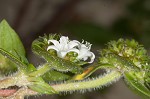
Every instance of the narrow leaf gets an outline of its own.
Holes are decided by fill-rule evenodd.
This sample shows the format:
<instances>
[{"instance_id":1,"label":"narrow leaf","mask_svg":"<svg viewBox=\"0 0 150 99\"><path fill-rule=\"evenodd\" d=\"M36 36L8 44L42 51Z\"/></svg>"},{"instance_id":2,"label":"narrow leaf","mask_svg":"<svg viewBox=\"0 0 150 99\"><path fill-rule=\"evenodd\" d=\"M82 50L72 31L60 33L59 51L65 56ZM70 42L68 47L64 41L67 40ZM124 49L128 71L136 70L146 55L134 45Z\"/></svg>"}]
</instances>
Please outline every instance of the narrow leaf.
<instances>
[{"instance_id":1,"label":"narrow leaf","mask_svg":"<svg viewBox=\"0 0 150 99\"><path fill-rule=\"evenodd\" d=\"M50 71L41 76L42 77L44 81L48 82L53 81L62 81L70 78L70 76L64 73L63 73L56 71Z\"/></svg>"},{"instance_id":2,"label":"narrow leaf","mask_svg":"<svg viewBox=\"0 0 150 99\"><path fill-rule=\"evenodd\" d=\"M13 55L6 51L0 48L0 53L6 58L7 58L17 65L18 68L23 68L21 69L25 68L23 69L28 68L25 66L27 65L23 63L17 58Z\"/></svg>"},{"instance_id":3,"label":"narrow leaf","mask_svg":"<svg viewBox=\"0 0 150 99\"><path fill-rule=\"evenodd\" d=\"M34 78L30 78L30 82L32 82L32 85L28 86L29 88L33 90L42 94L55 94L58 92L54 90L49 84L45 83L41 77L32 77Z\"/></svg>"},{"instance_id":4,"label":"narrow leaf","mask_svg":"<svg viewBox=\"0 0 150 99\"><path fill-rule=\"evenodd\" d=\"M112 65L108 64L93 64L93 65L86 68L84 70L82 74L78 74L74 76L71 80L81 80L88 77L92 74L99 69L104 69L108 70L116 68Z\"/></svg>"},{"instance_id":5,"label":"narrow leaf","mask_svg":"<svg viewBox=\"0 0 150 99\"><path fill-rule=\"evenodd\" d=\"M135 76L131 73L125 73L125 78L126 82L129 86L129 88L130 86L132 90L133 88L133 90L141 95L146 96L144 97L150 98L150 90L144 85L143 81L138 80L140 79L137 80Z\"/></svg>"}]
</instances>

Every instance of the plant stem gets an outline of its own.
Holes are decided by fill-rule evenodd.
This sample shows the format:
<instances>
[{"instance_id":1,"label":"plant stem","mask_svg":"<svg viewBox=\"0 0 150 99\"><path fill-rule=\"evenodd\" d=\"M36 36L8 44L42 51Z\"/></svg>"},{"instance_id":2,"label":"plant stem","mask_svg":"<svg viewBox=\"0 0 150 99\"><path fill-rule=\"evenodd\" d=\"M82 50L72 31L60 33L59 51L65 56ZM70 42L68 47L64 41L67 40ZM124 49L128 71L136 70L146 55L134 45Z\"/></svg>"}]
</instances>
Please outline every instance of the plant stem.
<instances>
[{"instance_id":1,"label":"plant stem","mask_svg":"<svg viewBox=\"0 0 150 99\"><path fill-rule=\"evenodd\" d=\"M90 80L89 78L89 80L85 80L76 82L68 83L64 83L56 85L52 85L52 86L56 91L61 92L69 91L82 90L88 89L88 90L90 89L99 88L103 86L105 86L112 83L113 82L117 81L121 76L121 73L117 71L111 71L111 72L106 74L103 76L99 77L95 79Z\"/></svg>"},{"instance_id":2,"label":"plant stem","mask_svg":"<svg viewBox=\"0 0 150 99\"><path fill-rule=\"evenodd\" d=\"M82 80L86 78L92 74L94 72L99 69L113 68L115 67L109 64L105 64L101 65L97 64L92 65L94 66L88 66L90 67L86 68L82 74L78 74L74 76L71 80Z\"/></svg>"},{"instance_id":3,"label":"plant stem","mask_svg":"<svg viewBox=\"0 0 150 99\"><path fill-rule=\"evenodd\" d=\"M82 90L80 91L84 90L88 89L88 90L96 88L101 88L99 87L105 86L112 83L113 82L117 81L121 76L122 76L120 72L116 71L112 71L100 77L93 79L86 80L74 82L65 83L53 85L50 86L53 87L56 91L61 92L69 91ZM27 91L27 94L25 95L37 95L38 93L34 91L32 91L30 89L25 90ZM13 94L13 93L14 92L10 93ZM30 93L32 92L32 94ZM1 96L3 96L2 94ZM11 89L10 90L11 92Z\"/></svg>"},{"instance_id":4,"label":"plant stem","mask_svg":"<svg viewBox=\"0 0 150 99\"><path fill-rule=\"evenodd\" d=\"M0 80L0 89L5 88L9 88L7 87L12 86L16 85L16 81L17 80L13 79L13 77L8 77L10 78L6 78L2 80Z\"/></svg>"},{"instance_id":5,"label":"plant stem","mask_svg":"<svg viewBox=\"0 0 150 99\"><path fill-rule=\"evenodd\" d=\"M36 76L37 77L42 75L49 71L51 68L49 65L51 65L47 63L45 64L40 68L36 71L29 74L29 76Z\"/></svg>"},{"instance_id":6,"label":"plant stem","mask_svg":"<svg viewBox=\"0 0 150 99\"><path fill-rule=\"evenodd\" d=\"M6 79L0 80L0 89L5 88L7 88L11 86L15 86L15 85L19 87L24 86L26 86L30 84L30 83L27 79L28 75L27 77L24 73L21 72L18 72L15 76L4 78Z\"/></svg>"},{"instance_id":7,"label":"plant stem","mask_svg":"<svg viewBox=\"0 0 150 99\"><path fill-rule=\"evenodd\" d=\"M8 89L4 89L6 90L0 90L0 99L1 99L1 96L6 97L6 96L10 96L14 93L18 91L15 89L10 89L12 90Z\"/></svg>"}]
</instances>

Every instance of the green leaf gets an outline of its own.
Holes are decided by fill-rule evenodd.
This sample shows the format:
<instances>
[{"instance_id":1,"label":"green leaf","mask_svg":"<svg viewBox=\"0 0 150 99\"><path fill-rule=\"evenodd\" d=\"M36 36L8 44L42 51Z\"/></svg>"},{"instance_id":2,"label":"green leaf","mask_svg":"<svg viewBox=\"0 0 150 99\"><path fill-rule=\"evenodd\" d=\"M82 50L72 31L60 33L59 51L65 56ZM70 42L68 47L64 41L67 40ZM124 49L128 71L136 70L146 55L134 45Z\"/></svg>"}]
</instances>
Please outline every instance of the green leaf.
<instances>
[{"instance_id":1,"label":"green leaf","mask_svg":"<svg viewBox=\"0 0 150 99\"><path fill-rule=\"evenodd\" d=\"M0 24L0 48L2 48L10 53L22 61L26 63L28 63L26 58L25 55L25 50L21 41L17 34L9 25L4 19Z\"/></svg>"},{"instance_id":2,"label":"green leaf","mask_svg":"<svg viewBox=\"0 0 150 99\"><path fill-rule=\"evenodd\" d=\"M139 80L141 79L136 79L136 75L135 77L133 73L125 73L125 78L126 82L129 86L130 88L131 86L131 90L132 89L136 92L145 97L149 99L150 97L150 90L144 85L143 81Z\"/></svg>"},{"instance_id":3,"label":"green leaf","mask_svg":"<svg viewBox=\"0 0 150 99\"><path fill-rule=\"evenodd\" d=\"M70 80L80 80L84 79L88 77L92 74L99 69L111 70L109 69L113 70L111 69L116 69L113 65L107 64L91 64L93 65L88 66L90 67L84 68L84 70L82 74L78 74L71 78L73 79Z\"/></svg>"},{"instance_id":4,"label":"green leaf","mask_svg":"<svg viewBox=\"0 0 150 99\"><path fill-rule=\"evenodd\" d=\"M53 66L52 64L51 67L49 63L46 63L44 64L37 69L33 66L31 65L27 67L29 67L28 70L28 75L32 77L41 77L45 80L44 81L48 82L53 81L59 81L69 79L70 77L68 74L57 71L56 71L52 68Z\"/></svg>"},{"instance_id":5,"label":"green leaf","mask_svg":"<svg viewBox=\"0 0 150 99\"><path fill-rule=\"evenodd\" d=\"M17 67L23 69L27 68L26 64L23 63L17 58L13 55L6 51L0 48L0 52L2 56L3 55L5 59L7 58L8 59L13 62L13 63L17 65Z\"/></svg>"},{"instance_id":6,"label":"green leaf","mask_svg":"<svg viewBox=\"0 0 150 99\"><path fill-rule=\"evenodd\" d=\"M70 76L64 73L63 73L56 71L50 71L41 76L42 77L44 81L48 82L53 81L60 81L65 80L70 78Z\"/></svg>"},{"instance_id":7,"label":"green leaf","mask_svg":"<svg viewBox=\"0 0 150 99\"><path fill-rule=\"evenodd\" d=\"M11 61L7 58L0 54L0 64L1 62L0 67L0 76L3 76L8 75L16 71L17 71L16 64L15 63ZM11 67L10 65L11 63Z\"/></svg>"},{"instance_id":8,"label":"green leaf","mask_svg":"<svg viewBox=\"0 0 150 99\"><path fill-rule=\"evenodd\" d=\"M34 65L33 64L29 64L27 68L27 72L28 74L33 72L34 71L38 70L34 67Z\"/></svg>"},{"instance_id":9,"label":"green leaf","mask_svg":"<svg viewBox=\"0 0 150 99\"><path fill-rule=\"evenodd\" d=\"M28 86L29 88L33 90L42 94L55 94L58 92L54 90L49 84L45 83L41 77L34 77L32 78L31 76L30 81L31 83L32 81L32 85Z\"/></svg>"},{"instance_id":10,"label":"green leaf","mask_svg":"<svg viewBox=\"0 0 150 99\"><path fill-rule=\"evenodd\" d=\"M75 74L80 73L84 70L80 67L80 66L74 63L60 58L56 56L51 55L49 52L42 48L41 49L40 42L37 41L39 40L35 40L32 44L32 49L34 53L43 58L51 65L49 66L54 66L52 68L58 71L65 72L69 72L69 71L73 73L77 73Z\"/></svg>"},{"instance_id":11,"label":"green leaf","mask_svg":"<svg viewBox=\"0 0 150 99\"><path fill-rule=\"evenodd\" d=\"M25 56L25 51L23 45L15 31L12 29L6 21L7 20L3 20L0 24L0 48L4 49L5 50L14 56L22 62L26 64L28 63L28 62ZM4 71L1 73L7 72L11 72L6 70L12 70L16 69L16 66L11 64L13 63L11 62L7 59L1 55L0 54L0 59L2 60L0 60L2 63L0 66L0 71L2 70Z\"/></svg>"}]
</instances>

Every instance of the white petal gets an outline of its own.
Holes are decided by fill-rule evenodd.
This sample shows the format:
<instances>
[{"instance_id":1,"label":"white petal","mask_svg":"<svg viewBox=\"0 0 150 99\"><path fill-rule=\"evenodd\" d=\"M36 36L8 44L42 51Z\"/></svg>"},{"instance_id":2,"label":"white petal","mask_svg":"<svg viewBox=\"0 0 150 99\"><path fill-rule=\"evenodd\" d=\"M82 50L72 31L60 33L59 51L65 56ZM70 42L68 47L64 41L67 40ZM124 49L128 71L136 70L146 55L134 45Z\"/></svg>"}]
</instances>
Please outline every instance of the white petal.
<instances>
[{"instance_id":1,"label":"white petal","mask_svg":"<svg viewBox=\"0 0 150 99\"><path fill-rule=\"evenodd\" d=\"M47 50L52 49L56 50L57 52L58 57L63 58L65 57L67 53L72 52L74 52L78 53L77 59L86 61L89 57L91 59L90 62L87 63L92 63L94 61L95 57L94 53L93 53L90 51L92 43L91 45L89 42L85 42L85 44L83 44L84 42L84 40L81 44L79 41L75 40L70 41L68 37L64 36L62 36L59 41L55 40L48 40L48 44L52 43L55 45L48 46Z\"/></svg>"},{"instance_id":2,"label":"white petal","mask_svg":"<svg viewBox=\"0 0 150 99\"><path fill-rule=\"evenodd\" d=\"M51 41L56 47L59 47L60 44L59 43L57 40L48 40L48 45Z\"/></svg>"},{"instance_id":3,"label":"white petal","mask_svg":"<svg viewBox=\"0 0 150 99\"><path fill-rule=\"evenodd\" d=\"M94 53L90 52L89 49L83 45L81 46L83 46L85 47L81 47L80 52L77 58L78 59L86 61L88 58L88 57L91 58L90 62L87 63L92 63L94 61L95 57Z\"/></svg>"},{"instance_id":4,"label":"white petal","mask_svg":"<svg viewBox=\"0 0 150 99\"><path fill-rule=\"evenodd\" d=\"M70 41L68 44L69 49L71 49L79 45L78 43L74 41Z\"/></svg>"},{"instance_id":5,"label":"white petal","mask_svg":"<svg viewBox=\"0 0 150 99\"><path fill-rule=\"evenodd\" d=\"M81 43L81 48L87 48L86 45L82 44Z\"/></svg>"},{"instance_id":6,"label":"white petal","mask_svg":"<svg viewBox=\"0 0 150 99\"><path fill-rule=\"evenodd\" d=\"M68 37L62 36L59 41L60 43L60 44L64 45L68 45L67 44L69 41Z\"/></svg>"},{"instance_id":7,"label":"white petal","mask_svg":"<svg viewBox=\"0 0 150 99\"><path fill-rule=\"evenodd\" d=\"M69 50L68 49L67 53L71 52L75 52L79 54L79 50L75 48L73 48Z\"/></svg>"},{"instance_id":8,"label":"white petal","mask_svg":"<svg viewBox=\"0 0 150 99\"><path fill-rule=\"evenodd\" d=\"M93 62L95 58L95 54L91 52L91 58L90 56L91 60L90 62L87 63L92 63Z\"/></svg>"},{"instance_id":9,"label":"white petal","mask_svg":"<svg viewBox=\"0 0 150 99\"><path fill-rule=\"evenodd\" d=\"M76 40L72 40L73 42L80 43L80 42Z\"/></svg>"},{"instance_id":10,"label":"white petal","mask_svg":"<svg viewBox=\"0 0 150 99\"><path fill-rule=\"evenodd\" d=\"M67 52L61 51L63 52L59 52L57 53L58 57L63 58L66 56Z\"/></svg>"},{"instance_id":11,"label":"white petal","mask_svg":"<svg viewBox=\"0 0 150 99\"><path fill-rule=\"evenodd\" d=\"M81 44L80 42L76 40L72 40L72 42L74 42L78 44L78 45L82 45Z\"/></svg>"},{"instance_id":12,"label":"white petal","mask_svg":"<svg viewBox=\"0 0 150 99\"><path fill-rule=\"evenodd\" d=\"M85 62L88 58L89 57L84 57L83 59Z\"/></svg>"},{"instance_id":13,"label":"white petal","mask_svg":"<svg viewBox=\"0 0 150 99\"><path fill-rule=\"evenodd\" d=\"M66 51L70 48L68 48L68 44L69 40L68 37L62 36L59 41L60 43L60 48L62 51Z\"/></svg>"},{"instance_id":14,"label":"white petal","mask_svg":"<svg viewBox=\"0 0 150 99\"><path fill-rule=\"evenodd\" d=\"M52 45L50 46L48 46L47 51L50 49L55 49L53 50L59 51L59 50L56 46Z\"/></svg>"},{"instance_id":15,"label":"white petal","mask_svg":"<svg viewBox=\"0 0 150 99\"><path fill-rule=\"evenodd\" d=\"M80 51L78 56L77 59L84 59L82 58L87 57L89 50L88 52L87 48L82 48Z\"/></svg>"}]
</instances>

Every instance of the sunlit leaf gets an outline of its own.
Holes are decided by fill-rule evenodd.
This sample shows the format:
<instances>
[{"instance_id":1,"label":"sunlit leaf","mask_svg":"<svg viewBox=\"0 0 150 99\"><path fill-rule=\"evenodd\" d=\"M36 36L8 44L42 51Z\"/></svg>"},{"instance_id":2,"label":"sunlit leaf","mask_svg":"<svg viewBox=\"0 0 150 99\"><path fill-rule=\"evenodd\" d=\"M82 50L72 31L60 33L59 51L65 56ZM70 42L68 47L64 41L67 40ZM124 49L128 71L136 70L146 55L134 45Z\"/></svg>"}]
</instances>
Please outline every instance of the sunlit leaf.
<instances>
[{"instance_id":1,"label":"sunlit leaf","mask_svg":"<svg viewBox=\"0 0 150 99\"><path fill-rule=\"evenodd\" d=\"M14 56L19 60L24 63L27 64L28 62L25 56L25 51L21 41L20 40L17 34L16 33L9 25L6 21L7 20L3 20L0 24L0 48L1 48L8 52ZM10 72L16 70L16 66L2 55L0 55L0 60L1 58L0 63L1 61L0 68L1 73L5 73Z\"/></svg>"},{"instance_id":2,"label":"sunlit leaf","mask_svg":"<svg viewBox=\"0 0 150 99\"><path fill-rule=\"evenodd\" d=\"M10 53L0 48L0 52L2 56L3 55L5 59L9 59L8 60L13 62L13 63L17 65L17 67L23 69L27 68L26 64L22 63L20 60Z\"/></svg>"}]
</instances>

